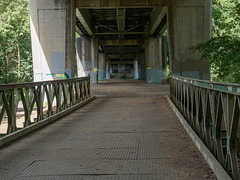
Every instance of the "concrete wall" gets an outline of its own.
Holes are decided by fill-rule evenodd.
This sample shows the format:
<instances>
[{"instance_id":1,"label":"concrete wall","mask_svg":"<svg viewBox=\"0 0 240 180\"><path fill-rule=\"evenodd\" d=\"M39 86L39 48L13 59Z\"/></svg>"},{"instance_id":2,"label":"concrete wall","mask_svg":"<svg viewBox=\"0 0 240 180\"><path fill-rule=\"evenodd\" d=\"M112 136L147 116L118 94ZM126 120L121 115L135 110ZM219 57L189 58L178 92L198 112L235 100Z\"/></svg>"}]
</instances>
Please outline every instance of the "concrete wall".
<instances>
[{"instance_id":1,"label":"concrete wall","mask_svg":"<svg viewBox=\"0 0 240 180\"><path fill-rule=\"evenodd\" d=\"M58 79L70 78L74 77L75 59L73 55L75 50L74 46L75 36L75 1L60 0L56 1L48 0L40 0L34 1L29 1L30 5L30 12L31 30L33 62L34 80L35 81L49 80Z\"/></svg>"},{"instance_id":2,"label":"concrete wall","mask_svg":"<svg viewBox=\"0 0 240 180\"><path fill-rule=\"evenodd\" d=\"M170 45L170 53L171 67L171 71L175 74L188 77L204 79L208 80L210 75L209 69L209 65L208 61L200 61L200 55L191 53L193 52L189 48L199 43L209 40L211 37L211 0L184 0L180 1L176 0L168 0L168 25Z\"/></svg>"}]
</instances>

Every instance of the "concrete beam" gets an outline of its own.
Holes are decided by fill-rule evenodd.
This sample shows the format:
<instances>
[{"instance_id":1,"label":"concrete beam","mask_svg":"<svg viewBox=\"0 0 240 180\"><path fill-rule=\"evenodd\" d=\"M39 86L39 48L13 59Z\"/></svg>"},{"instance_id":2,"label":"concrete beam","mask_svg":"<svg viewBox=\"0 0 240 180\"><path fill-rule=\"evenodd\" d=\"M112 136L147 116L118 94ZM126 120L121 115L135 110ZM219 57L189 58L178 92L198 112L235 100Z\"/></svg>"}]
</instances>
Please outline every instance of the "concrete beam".
<instances>
[{"instance_id":1,"label":"concrete beam","mask_svg":"<svg viewBox=\"0 0 240 180\"><path fill-rule=\"evenodd\" d=\"M111 33L107 32L108 33L94 33L94 35L117 35L122 34L135 35L139 35L144 34L142 35L147 34L149 33L145 32L117 32L113 33L115 32Z\"/></svg>"},{"instance_id":2,"label":"concrete beam","mask_svg":"<svg viewBox=\"0 0 240 180\"><path fill-rule=\"evenodd\" d=\"M165 7L156 7L153 15L151 18L150 25L151 25L150 30L150 35L152 35L154 33L158 26L161 22L165 15L166 15L167 11Z\"/></svg>"},{"instance_id":3,"label":"concrete beam","mask_svg":"<svg viewBox=\"0 0 240 180\"><path fill-rule=\"evenodd\" d=\"M134 46L141 45L143 42L140 40L132 39L128 39L130 40L101 40L100 43L101 46Z\"/></svg>"},{"instance_id":4,"label":"concrete beam","mask_svg":"<svg viewBox=\"0 0 240 180\"><path fill-rule=\"evenodd\" d=\"M117 11L116 19L118 27L118 31L121 32L123 32L125 29L125 21L126 19L125 8L118 8ZM118 37L120 39L124 39L124 34L119 34Z\"/></svg>"},{"instance_id":5,"label":"concrete beam","mask_svg":"<svg viewBox=\"0 0 240 180\"><path fill-rule=\"evenodd\" d=\"M168 27L167 22L159 32L158 34L161 35L167 30L167 25Z\"/></svg>"},{"instance_id":6,"label":"concrete beam","mask_svg":"<svg viewBox=\"0 0 240 180\"><path fill-rule=\"evenodd\" d=\"M109 61L111 65L112 64L133 64L135 62L133 61Z\"/></svg>"},{"instance_id":7,"label":"concrete beam","mask_svg":"<svg viewBox=\"0 0 240 180\"><path fill-rule=\"evenodd\" d=\"M136 58L136 54L108 54L107 57L109 59L113 59L126 58Z\"/></svg>"},{"instance_id":8,"label":"concrete beam","mask_svg":"<svg viewBox=\"0 0 240 180\"><path fill-rule=\"evenodd\" d=\"M157 0L159 1L153 0L140 0L136 1L126 0L85 0L87 1L80 0L76 0L76 7L79 8L87 8L85 9L94 8L130 8L147 7L164 6L166 6L168 1L169 0Z\"/></svg>"},{"instance_id":9,"label":"concrete beam","mask_svg":"<svg viewBox=\"0 0 240 180\"><path fill-rule=\"evenodd\" d=\"M88 10L84 10L80 9L82 10L77 9L76 11L76 15L79 20L90 36L93 36L94 30L92 23L88 16L89 12L88 14Z\"/></svg>"},{"instance_id":10,"label":"concrete beam","mask_svg":"<svg viewBox=\"0 0 240 180\"><path fill-rule=\"evenodd\" d=\"M84 35L80 29L76 26L76 31L80 36L84 36Z\"/></svg>"}]
</instances>

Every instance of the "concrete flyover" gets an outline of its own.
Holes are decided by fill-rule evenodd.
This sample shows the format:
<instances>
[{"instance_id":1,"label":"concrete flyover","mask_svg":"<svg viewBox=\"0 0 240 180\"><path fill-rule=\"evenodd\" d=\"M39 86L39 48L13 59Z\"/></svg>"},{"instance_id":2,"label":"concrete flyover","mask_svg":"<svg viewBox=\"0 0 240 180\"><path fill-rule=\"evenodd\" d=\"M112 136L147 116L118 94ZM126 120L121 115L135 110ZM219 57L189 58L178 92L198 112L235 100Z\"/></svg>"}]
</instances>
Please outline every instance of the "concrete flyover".
<instances>
[{"instance_id":1,"label":"concrete flyover","mask_svg":"<svg viewBox=\"0 0 240 180\"><path fill-rule=\"evenodd\" d=\"M39 0L37 1L30 1L31 21L33 52L34 81L61 79L66 75L72 77L76 76L81 77L90 74L92 83L97 83L99 79L109 79L109 72L111 69L111 61L124 65L126 61L132 61L131 66L136 79L140 79L145 80L149 83L166 83L166 72L167 50L169 48L170 68L172 73L183 76L209 80L209 66L207 61L199 61L199 55L192 53L188 48L211 38L211 1L207 0L181 0L138 0L134 1L118 0L74 0L70 1L66 0ZM168 45L167 38L162 35L167 28L168 32ZM81 37L76 38L76 32Z\"/></svg>"}]
</instances>

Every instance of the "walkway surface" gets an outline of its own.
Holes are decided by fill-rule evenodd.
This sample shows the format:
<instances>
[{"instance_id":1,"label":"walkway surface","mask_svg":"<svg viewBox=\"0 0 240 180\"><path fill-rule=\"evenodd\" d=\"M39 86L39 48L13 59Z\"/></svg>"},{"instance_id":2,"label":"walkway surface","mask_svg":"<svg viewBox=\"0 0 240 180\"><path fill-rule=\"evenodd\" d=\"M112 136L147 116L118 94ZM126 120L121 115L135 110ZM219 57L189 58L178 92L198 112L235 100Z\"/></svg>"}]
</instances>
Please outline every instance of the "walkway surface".
<instances>
[{"instance_id":1,"label":"walkway surface","mask_svg":"<svg viewBox=\"0 0 240 180\"><path fill-rule=\"evenodd\" d=\"M48 126L0 150L0 179L25 179L29 180L56 179L78 179L125 180L152 180L177 179L217 179L185 131L164 97L168 92L170 88L166 85L150 85L140 81L130 80L113 80L92 86L92 93L97 95L97 99L84 107Z\"/></svg>"}]
</instances>

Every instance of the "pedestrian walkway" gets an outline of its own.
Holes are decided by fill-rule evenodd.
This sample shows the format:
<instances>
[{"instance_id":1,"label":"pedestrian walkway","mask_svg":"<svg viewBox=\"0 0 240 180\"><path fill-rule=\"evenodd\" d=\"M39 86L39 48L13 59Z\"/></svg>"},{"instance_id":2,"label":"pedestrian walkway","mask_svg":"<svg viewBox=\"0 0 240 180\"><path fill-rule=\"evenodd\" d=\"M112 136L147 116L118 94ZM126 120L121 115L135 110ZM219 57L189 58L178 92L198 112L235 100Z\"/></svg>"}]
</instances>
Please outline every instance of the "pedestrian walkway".
<instances>
[{"instance_id":1,"label":"pedestrian walkway","mask_svg":"<svg viewBox=\"0 0 240 180\"><path fill-rule=\"evenodd\" d=\"M168 85L145 84L145 82L133 80L110 80L93 85L91 90L93 94L97 96L96 100L77 110L71 114L44 128L31 134L24 138L0 150L0 179L24 179L30 180L61 179L120 180L139 180L190 179L217 179L191 140L172 110L164 96L168 93L169 89Z\"/></svg>"}]
</instances>

